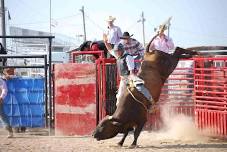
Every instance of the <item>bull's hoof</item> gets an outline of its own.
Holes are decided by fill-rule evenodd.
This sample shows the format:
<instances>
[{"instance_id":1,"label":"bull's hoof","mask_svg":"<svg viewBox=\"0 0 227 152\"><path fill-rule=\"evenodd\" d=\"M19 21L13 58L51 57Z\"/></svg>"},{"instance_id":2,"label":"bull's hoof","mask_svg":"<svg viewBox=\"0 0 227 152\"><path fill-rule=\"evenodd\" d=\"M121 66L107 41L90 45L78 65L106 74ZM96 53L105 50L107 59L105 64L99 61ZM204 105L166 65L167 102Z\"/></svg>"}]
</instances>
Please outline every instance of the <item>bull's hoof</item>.
<instances>
[{"instance_id":1,"label":"bull's hoof","mask_svg":"<svg viewBox=\"0 0 227 152\"><path fill-rule=\"evenodd\" d=\"M137 148L137 145L131 145L130 144L129 149L132 149Z\"/></svg>"},{"instance_id":2,"label":"bull's hoof","mask_svg":"<svg viewBox=\"0 0 227 152\"><path fill-rule=\"evenodd\" d=\"M124 146L123 145L123 143L120 142L116 144L119 146L120 147Z\"/></svg>"}]
</instances>

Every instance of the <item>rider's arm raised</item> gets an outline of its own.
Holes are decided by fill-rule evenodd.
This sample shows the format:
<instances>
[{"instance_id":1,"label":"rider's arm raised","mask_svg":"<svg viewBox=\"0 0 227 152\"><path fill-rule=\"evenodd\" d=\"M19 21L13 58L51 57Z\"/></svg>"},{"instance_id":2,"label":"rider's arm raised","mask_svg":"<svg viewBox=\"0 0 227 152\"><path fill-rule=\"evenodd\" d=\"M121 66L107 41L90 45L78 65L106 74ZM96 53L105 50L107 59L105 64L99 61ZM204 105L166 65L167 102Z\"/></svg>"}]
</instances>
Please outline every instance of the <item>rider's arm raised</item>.
<instances>
[{"instance_id":1,"label":"rider's arm raised","mask_svg":"<svg viewBox=\"0 0 227 152\"><path fill-rule=\"evenodd\" d=\"M106 47L109 52L111 52L112 48L111 44L109 42L108 44L108 39L106 34L103 34L103 40Z\"/></svg>"}]
</instances>

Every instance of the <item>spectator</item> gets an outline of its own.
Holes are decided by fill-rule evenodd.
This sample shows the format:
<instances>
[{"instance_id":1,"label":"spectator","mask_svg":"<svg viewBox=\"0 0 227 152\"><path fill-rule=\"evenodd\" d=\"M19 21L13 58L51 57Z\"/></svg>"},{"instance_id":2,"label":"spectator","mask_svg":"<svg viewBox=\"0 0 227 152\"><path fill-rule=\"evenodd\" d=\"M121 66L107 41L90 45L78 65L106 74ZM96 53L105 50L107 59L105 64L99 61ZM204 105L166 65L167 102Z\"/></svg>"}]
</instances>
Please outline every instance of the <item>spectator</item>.
<instances>
[{"instance_id":1,"label":"spectator","mask_svg":"<svg viewBox=\"0 0 227 152\"><path fill-rule=\"evenodd\" d=\"M166 25L160 25L159 27L158 34L151 40L150 44L149 51L156 50L164 52L169 54L171 53L170 50L174 49L174 44L171 38L170 38L164 34L164 32L166 29Z\"/></svg>"},{"instance_id":2,"label":"spectator","mask_svg":"<svg viewBox=\"0 0 227 152\"><path fill-rule=\"evenodd\" d=\"M111 43L112 48L115 44L119 43L120 39L120 38L122 35L122 33L120 27L114 25L113 22L114 22L116 18L111 16L109 16L106 20L108 24L108 28L107 35L108 41L107 41L110 45Z\"/></svg>"},{"instance_id":3,"label":"spectator","mask_svg":"<svg viewBox=\"0 0 227 152\"><path fill-rule=\"evenodd\" d=\"M4 112L3 107L3 103L8 91L6 84L5 80L6 81L8 78L9 80L9 75L7 73L7 69L4 69L3 71L3 75L0 79L0 116L4 124L6 129L8 132L8 138L14 137L13 136L13 131L11 126L10 125L9 120L7 116Z\"/></svg>"}]
</instances>

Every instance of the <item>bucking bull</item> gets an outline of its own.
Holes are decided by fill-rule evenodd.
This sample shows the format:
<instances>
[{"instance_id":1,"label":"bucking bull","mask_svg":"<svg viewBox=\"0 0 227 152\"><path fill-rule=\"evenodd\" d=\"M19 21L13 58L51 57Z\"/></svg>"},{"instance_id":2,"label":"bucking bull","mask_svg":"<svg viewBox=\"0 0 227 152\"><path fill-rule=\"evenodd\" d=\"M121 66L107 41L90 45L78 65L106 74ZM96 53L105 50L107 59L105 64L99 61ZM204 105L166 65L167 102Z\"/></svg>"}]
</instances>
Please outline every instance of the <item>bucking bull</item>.
<instances>
[{"instance_id":1,"label":"bucking bull","mask_svg":"<svg viewBox=\"0 0 227 152\"><path fill-rule=\"evenodd\" d=\"M108 139L114 137L119 133L124 133L123 137L117 145L122 146L129 131L134 131L134 140L129 148L133 148L137 146L137 140L145 123L147 120L147 113L151 105L151 104L140 92L136 91L136 89L132 87L128 87L120 101L118 105L116 110L112 116L108 116L104 117L102 121L97 126L93 133L93 137L99 140L103 140ZM197 52L192 51L188 50L178 47L175 50L173 54L168 54L157 50L149 51L148 50L151 43L149 43L146 49L145 55L140 69L137 76L144 80L144 85L149 91L152 96L154 102L158 102L161 91L162 85L163 87L165 81L173 71L175 69L180 58L188 58L194 56L192 55L197 55Z\"/></svg>"}]
</instances>

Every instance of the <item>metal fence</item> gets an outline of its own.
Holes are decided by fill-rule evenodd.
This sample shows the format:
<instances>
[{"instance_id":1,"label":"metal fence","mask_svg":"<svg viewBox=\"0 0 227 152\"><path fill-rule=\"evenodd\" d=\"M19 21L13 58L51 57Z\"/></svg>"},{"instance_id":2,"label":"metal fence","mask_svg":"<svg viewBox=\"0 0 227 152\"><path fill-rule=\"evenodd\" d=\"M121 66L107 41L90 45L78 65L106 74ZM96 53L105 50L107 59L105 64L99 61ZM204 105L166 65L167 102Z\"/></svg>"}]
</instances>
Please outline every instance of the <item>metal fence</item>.
<instances>
[{"instance_id":1,"label":"metal fence","mask_svg":"<svg viewBox=\"0 0 227 152\"><path fill-rule=\"evenodd\" d=\"M202 130L206 130L206 132L212 135L227 136L227 57L221 57L217 58L194 58L195 63L194 70L194 85L195 85L194 89L195 93L194 92L195 113L195 117L198 128Z\"/></svg>"},{"instance_id":2,"label":"metal fence","mask_svg":"<svg viewBox=\"0 0 227 152\"><path fill-rule=\"evenodd\" d=\"M0 55L0 58L3 59L19 59L38 58L43 59L43 64L41 65L23 65L25 66L19 65L5 65L1 67L3 68L39 68L44 69L45 85L45 108L46 126L50 127L49 128L49 134L53 125L53 109L52 90L52 47L52 38L53 40L54 36L0 36L0 38L20 39L48 39L49 44L48 45L48 56L46 55Z\"/></svg>"}]
</instances>

